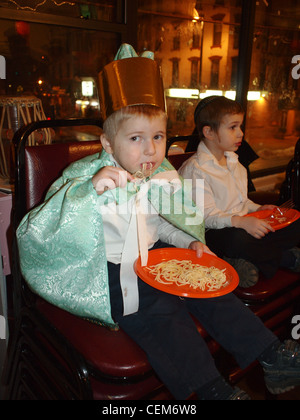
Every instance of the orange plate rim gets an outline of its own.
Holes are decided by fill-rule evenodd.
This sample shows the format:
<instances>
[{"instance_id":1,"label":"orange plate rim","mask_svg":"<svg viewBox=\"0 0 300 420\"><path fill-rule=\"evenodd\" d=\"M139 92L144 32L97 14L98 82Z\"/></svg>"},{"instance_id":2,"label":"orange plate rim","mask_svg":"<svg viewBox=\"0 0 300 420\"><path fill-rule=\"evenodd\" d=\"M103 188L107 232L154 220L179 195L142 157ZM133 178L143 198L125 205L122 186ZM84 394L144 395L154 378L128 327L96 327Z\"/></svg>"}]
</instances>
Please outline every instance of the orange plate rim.
<instances>
[{"instance_id":1,"label":"orange plate rim","mask_svg":"<svg viewBox=\"0 0 300 420\"><path fill-rule=\"evenodd\" d=\"M204 253L202 258L198 258L195 251L181 248L159 248L161 249L150 250L148 254L148 265L144 267L141 266L141 260L139 257L135 262L134 267L136 274L147 284L161 291L171 294L183 297L196 298L210 298L222 296L233 292L239 284L239 277L235 269L225 261L215 256L205 253ZM163 261L167 261L171 259L184 260L188 259L195 263L209 267L214 266L220 269L226 269L226 274L229 284L219 290L211 292L194 289L188 286L167 285L157 282L152 274L150 274L150 266L157 264Z\"/></svg>"}]
</instances>

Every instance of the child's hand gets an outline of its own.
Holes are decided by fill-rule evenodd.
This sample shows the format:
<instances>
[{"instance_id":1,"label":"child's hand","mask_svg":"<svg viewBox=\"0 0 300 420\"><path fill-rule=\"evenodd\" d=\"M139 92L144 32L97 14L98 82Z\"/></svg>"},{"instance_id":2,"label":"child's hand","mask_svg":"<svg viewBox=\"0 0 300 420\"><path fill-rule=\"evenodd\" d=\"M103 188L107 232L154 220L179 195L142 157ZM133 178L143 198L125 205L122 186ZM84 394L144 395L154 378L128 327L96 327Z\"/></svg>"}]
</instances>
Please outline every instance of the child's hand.
<instances>
[{"instance_id":1,"label":"child's hand","mask_svg":"<svg viewBox=\"0 0 300 420\"><path fill-rule=\"evenodd\" d=\"M132 181L133 177L130 173L120 168L115 167L111 166L107 166L103 168L97 173L93 176L92 181L94 187L98 195L101 195L104 191L117 188L117 187L124 188L126 187L127 181Z\"/></svg>"},{"instance_id":2,"label":"child's hand","mask_svg":"<svg viewBox=\"0 0 300 420\"><path fill-rule=\"evenodd\" d=\"M246 230L247 233L251 235L257 239L261 239L267 235L270 231L274 232L273 228L267 221L253 217L247 217L233 216L232 219L232 223L233 227L240 228Z\"/></svg>"},{"instance_id":3,"label":"child's hand","mask_svg":"<svg viewBox=\"0 0 300 420\"><path fill-rule=\"evenodd\" d=\"M257 211L272 210L274 210L278 207L274 205L264 205L260 207L259 208Z\"/></svg>"},{"instance_id":4,"label":"child's hand","mask_svg":"<svg viewBox=\"0 0 300 420\"><path fill-rule=\"evenodd\" d=\"M189 245L189 249L197 251L196 252L196 254L198 258L201 258L203 255L203 253L207 253L213 255L215 255L208 247L199 241L194 241Z\"/></svg>"}]
</instances>

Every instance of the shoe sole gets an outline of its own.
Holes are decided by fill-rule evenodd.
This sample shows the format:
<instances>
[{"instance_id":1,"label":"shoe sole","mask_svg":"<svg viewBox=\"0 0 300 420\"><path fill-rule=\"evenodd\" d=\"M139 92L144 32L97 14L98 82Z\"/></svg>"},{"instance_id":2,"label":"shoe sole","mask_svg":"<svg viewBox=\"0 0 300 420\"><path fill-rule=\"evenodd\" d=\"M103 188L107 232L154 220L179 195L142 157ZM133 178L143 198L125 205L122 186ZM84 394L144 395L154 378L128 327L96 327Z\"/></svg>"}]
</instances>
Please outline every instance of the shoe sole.
<instances>
[{"instance_id":1,"label":"shoe sole","mask_svg":"<svg viewBox=\"0 0 300 420\"><path fill-rule=\"evenodd\" d=\"M255 266L255 265L248 261L243 259L235 259L227 257L223 258L235 268L240 278L239 286L242 288L248 288L252 287L257 284L257 283L259 279L259 271Z\"/></svg>"}]
</instances>

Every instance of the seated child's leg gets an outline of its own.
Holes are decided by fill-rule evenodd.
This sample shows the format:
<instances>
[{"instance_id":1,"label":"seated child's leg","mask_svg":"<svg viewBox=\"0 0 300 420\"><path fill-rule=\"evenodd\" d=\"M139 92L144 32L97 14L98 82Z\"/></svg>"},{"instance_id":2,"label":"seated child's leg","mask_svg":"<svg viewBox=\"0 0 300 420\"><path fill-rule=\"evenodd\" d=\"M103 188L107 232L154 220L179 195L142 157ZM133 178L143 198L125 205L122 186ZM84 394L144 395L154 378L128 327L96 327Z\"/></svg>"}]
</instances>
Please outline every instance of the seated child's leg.
<instances>
[{"instance_id":1,"label":"seated child's leg","mask_svg":"<svg viewBox=\"0 0 300 420\"><path fill-rule=\"evenodd\" d=\"M242 258L256 264L264 263L274 258L273 252L265 248L262 239L257 239L252 236L242 229L234 228L226 228L222 229L211 229L206 232L206 238L207 246L221 258L225 256L232 258Z\"/></svg>"},{"instance_id":2,"label":"seated child's leg","mask_svg":"<svg viewBox=\"0 0 300 420\"><path fill-rule=\"evenodd\" d=\"M119 266L108 263L109 271L111 295L112 317L118 322L120 326L146 353L150 363L158 375L176 399L185 399L198 389L220 377L213 360L204 340L198 332L194 323L186 309L184 301L177 297L158 291L139 280L140 306L139 311L135 314L124 317L122 313L122 298L119 283Z\"/></svg>"},{"instance_id":3,"label":"seated child's leg","mask_svg":"<svg viewBox=\"0 0 300 420\"><path fill-rule=\"evenodd\" d=\"M277 231L272 235L276 237L275 238L276 242L280 244L283 250L291 249L292 248L296 246L300 246L300 219L297 220L297 221L291 224L287 227L283 229L281 229Z\"/></svg>"},{"instance_id":4,"label":"seated child's leg","mask_svg":"<svg viewBox=\"0 0 300 420\"><path fill-rule=\"evenodd\" d=\"M226 229L212 230L208 230L206 233L207 246L221 258L227 257L234 259L242 259L250 262L251 263L268 278L273 277L278 269L281 256L281 250L275 245L271 247L267 244L268 237L270 234L261 239L257 239L248 234L245 230L234 228L224 228Z\"/></svg>"},{"instance_id":5,"label":"seated child's leg","mask_svg":"<svg viewBox=\"0 0 300 420\"><path fill-rule=\"evenodd\" d=\"M241 368L245 368L258 358L264 351L274 343L278 341L277 337L269 330L265 326L260 319L253 314L235 295L231 294L225 296L212 299L203 299L199 300L193 299L188 299L188 307L190 311L200 322L209 334L231 354L234 356Z\"/></svg>"},{"instance_id":6,"label":"seated child's leg","mask_svg":"<svg viewBox=\"0 0 300 420\"><path fill-rule=\"evenodd\" d=\"M281 246L282 252L280 263L281 267L289 269L295 272L300 272L300 219L293 223L288 227L278 231L273 235L275 241Z\"/></svg>"},{"instance_id":7,"label":"seated child's leg","mask_svg":"<svg viewBox=\"0 0 300 420\"><path fill-rule=\"evenodd\" d=\"M292 248L300 246L300 219L286 228L270 233L261 239L256 239L243 230L235 228L228 228L216 230L211 229L206 232L206 236L207 246L221 258L227 257L237 259L243 259L252 263L259 269L265 277L270 278L274 276L279 267L290 268L297 272L297 259L295 257L290 267L287 262L289 256L284 254L289 253Z\"/></svg>"}]
</instances>

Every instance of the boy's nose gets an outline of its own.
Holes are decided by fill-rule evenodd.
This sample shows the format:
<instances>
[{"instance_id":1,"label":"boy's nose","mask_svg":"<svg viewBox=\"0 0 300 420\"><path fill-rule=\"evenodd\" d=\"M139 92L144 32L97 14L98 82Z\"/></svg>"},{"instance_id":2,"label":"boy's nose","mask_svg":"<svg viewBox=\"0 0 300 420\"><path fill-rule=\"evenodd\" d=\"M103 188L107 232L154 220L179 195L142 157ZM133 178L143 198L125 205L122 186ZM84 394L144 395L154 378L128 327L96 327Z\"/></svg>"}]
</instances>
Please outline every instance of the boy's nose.
<instances>
[{"instance_id":1,"label":"boy's nose","mask_svg":"<svg viewBox=\"0 0 300 420\"><path fill-rule=\"evenodd\" d=\"M238 137L243 137L244 135L244 133L242 129L240 129L238 135Z\"/></svg>"},{"instance_id":2,"label":"boy's nose","mask_svg":"<svg viewBox=\"0 0 300 420\"><path fill-rule=\"evenodd\" d=\"M147 155L154 155L155 153L156 147L155 149L155 144L153 140L150 140L146 142L144 153Z\"/></svg>"}]
</instances>

